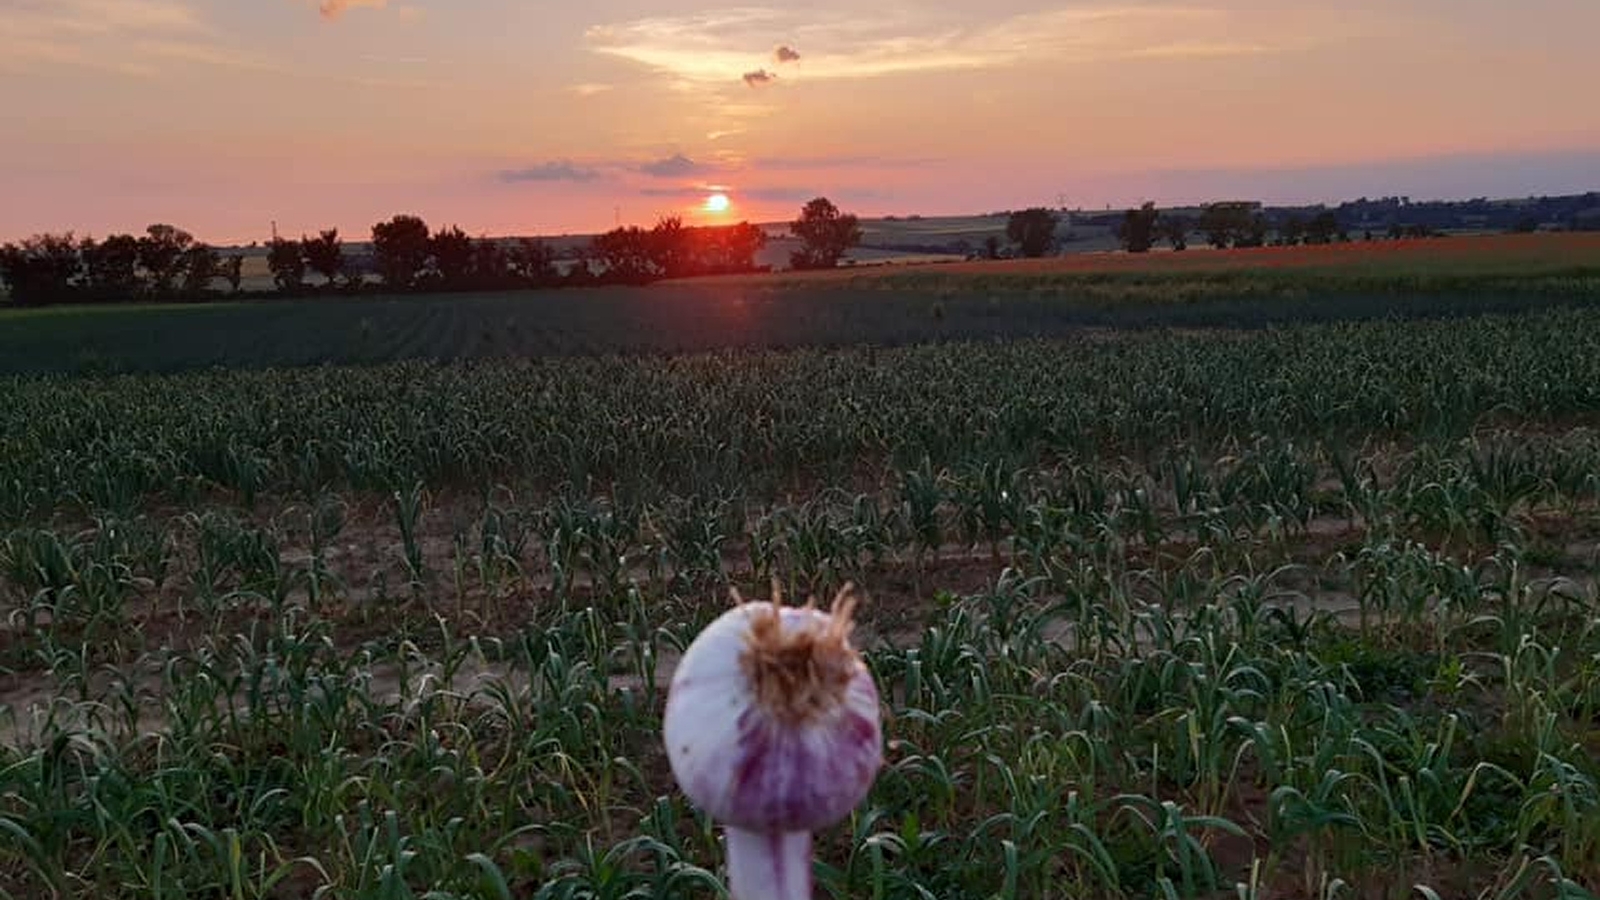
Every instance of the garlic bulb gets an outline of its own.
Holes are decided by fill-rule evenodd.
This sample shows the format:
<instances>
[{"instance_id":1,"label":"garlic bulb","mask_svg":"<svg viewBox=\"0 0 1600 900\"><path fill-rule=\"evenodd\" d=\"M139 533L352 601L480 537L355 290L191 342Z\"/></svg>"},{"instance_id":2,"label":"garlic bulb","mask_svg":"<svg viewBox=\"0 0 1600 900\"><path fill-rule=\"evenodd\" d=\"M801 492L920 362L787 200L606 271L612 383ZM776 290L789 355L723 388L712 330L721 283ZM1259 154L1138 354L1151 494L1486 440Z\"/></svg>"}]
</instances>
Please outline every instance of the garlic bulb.
<instances>
[{"instance_id":1,"label":"garlic bulb","mask_svg":"<svg viewBox=\"0 0 1600 900\"><path fill-rule=\"evenodd\" d=\"M811 832L840 822L864 798L883 762L878 693L870 673L849 641L853 603L842 593L832 612L761 602L741 603L708 626L687 649L672 678L662 726L673 775L690 800L727 828L729 888L734 900L811 900Z\"/></svg>"}]
</instances>

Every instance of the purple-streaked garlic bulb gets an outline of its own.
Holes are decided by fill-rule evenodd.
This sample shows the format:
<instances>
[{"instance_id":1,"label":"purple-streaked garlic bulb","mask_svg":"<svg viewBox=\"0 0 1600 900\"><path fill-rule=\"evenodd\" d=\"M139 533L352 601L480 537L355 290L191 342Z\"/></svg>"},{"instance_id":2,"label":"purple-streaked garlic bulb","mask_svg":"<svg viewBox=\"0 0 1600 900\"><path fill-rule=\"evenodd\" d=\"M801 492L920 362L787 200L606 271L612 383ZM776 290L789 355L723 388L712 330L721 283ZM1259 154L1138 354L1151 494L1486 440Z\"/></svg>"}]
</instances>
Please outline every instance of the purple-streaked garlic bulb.
<instances>
[{"instance_id":1,"label":"purple-streaked garlic bulb","mask_svg":"<svg viewBox=\"0 0 1600 900\"><path fill-rule=\"evenodd\" d=\"M740 603L709 625L687 649L672 678L663 723L664 739L674 777L691 801L727 828L728 878L732 900L812 900L812 832L839 823L866 796L883 762L878 693L871 675L850 641L853 606L846 590L830 612L763 602Z\"/></svg>"}]
</instances>

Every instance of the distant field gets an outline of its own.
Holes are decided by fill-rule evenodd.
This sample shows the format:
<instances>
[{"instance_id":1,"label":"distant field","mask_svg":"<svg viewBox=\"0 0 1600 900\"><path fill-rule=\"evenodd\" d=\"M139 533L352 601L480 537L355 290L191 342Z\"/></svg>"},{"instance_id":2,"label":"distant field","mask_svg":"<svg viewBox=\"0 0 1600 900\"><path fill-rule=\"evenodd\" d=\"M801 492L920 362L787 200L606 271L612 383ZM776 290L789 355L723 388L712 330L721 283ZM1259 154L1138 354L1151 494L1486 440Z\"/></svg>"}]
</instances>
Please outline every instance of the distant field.
<instances>
[{"instance_id":1,"label":"distant field","mask_svg":"<svg viewBox=\"0 0 1600 900\"><path fill-rule=\"evenodd\" d=\"M871 270L695 280L632 288L276 300L188 305L75 307L0 311L0 373L170 371L218 366L250 367L380 363L404 359L466 359L868 344L895 345L944 340L1059 336L1089 328L1252 328L1279 323L1462 315L1600 303L1600 236L1552 235L1240 251L1062 257L1043 260L885 267Z\"/></svg>"},{"instance_id":2,"label":"distant field","mask_svg":"<svg viewBox=\"0 0 1600 900\"><path fill-rule=\"evenodd\" d=\"M1505 275L1547 275L1581 269L1600 269L1600 233L1561 233L1553 234L1460 236L1438 239L1416 239L1308 246L1215 250L1197 244L1181 254L1163 250L1139 255L1116 252L1067 254L1036 259L961 262L927 266L877 269L867 272L840 270L781 274L751 279L809 283L907 277L1014 279L1073 279L1084 276L1191 276L1195 275L1285 273L1300 276L1328 276L1358 280L1365 278L1418 278Z\"/></svg>"},{"instance_id":3,"label":"distant field","mask_svg":"<svg viewBox=\"0 0 1600 900\"><path fill-rule=\"evenodd\" d=\"M912 252L866 246L854 249L844 260L847 266L869 268L885 265L901 265L964 261L964 255ZM263 250L244 251L241 286L246 291L272 291L276 287ZM800 247L799 241L775 238L757 256L755 264L777 270L787 267L791 253ZM307 280L313 284L320 283L320 277L312 275ZM550 243L557 244L563 243L558 239ZM981 236L974 245L981 243Z\"/></svg>"},{"instance_id":4,"label":"distant field","mask_svg":"<svg viewBox=\"0 0 1600 900\"><path fill-rule=\"evenodd\" d=\"M1004 216L972 216L865 220L863 244L846 256L841 270L819 273L781 273L808 281L867 276L905 275L905 268L939 264L939 274L1022 276L1128 273L1214 272L1237 269L1338 269L1355 273L1421 267L1444 266L1476 272L1574 264L1600 265L1600 234L1493 235L1430 240L1384 241L1320 247L1264 248L1213 252L1198 237L1188 253L1170 253L1162 246L1149 255L1133 256L1118 252L1115 240L1104 227L1061 225L1062 255L1038 260L969 261L964 255L894 248L948 245L963 241L976 251L990 235L1004 239ZM799 242L778 235L784 227L780 222L763 225L773 237L757 257L756 264L782 271ZM268 291L275 287L262 249L245 250L242 286L248 291ZM566 248L574 238L550 238L550 244Z\"/></svg>"},{"instance_id":5,"label":"distant field","mask_svg":"<svg viewBox=\"0 0 1600 900\"><path fill-rule=\"evenodd\" d=\"M975 251L980 250L987 237L996 237L1005 243L1008 215L977 215L969 216L915 217L862 220L863 245L867 247L890 247L951 245L962 241ZM1063 220L1058 225L1056 233L1064 252L1072 253L1113 250L1118 245L1110 229L1101 226L1076 224Z\"/></svg>"}]
</instances>

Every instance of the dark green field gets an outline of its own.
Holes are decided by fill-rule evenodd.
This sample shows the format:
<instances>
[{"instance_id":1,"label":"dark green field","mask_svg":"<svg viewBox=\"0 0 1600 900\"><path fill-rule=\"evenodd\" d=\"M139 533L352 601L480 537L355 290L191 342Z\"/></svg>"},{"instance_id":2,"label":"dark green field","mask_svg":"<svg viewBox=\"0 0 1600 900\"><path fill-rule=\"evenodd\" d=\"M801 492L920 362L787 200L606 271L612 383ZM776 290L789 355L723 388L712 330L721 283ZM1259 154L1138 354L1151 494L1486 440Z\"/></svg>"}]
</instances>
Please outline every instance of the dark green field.
<instances>
[{"instance_id":1,"label":"dark green field","mask_svg":"<svg viewBox=\"0 0 1600 900\"><path fill-rule=\"evenodd\" d=\"M460 359L871 344L900 345L955 339L1055 337L1091 328L1253 328L1298 323L1522 312L1600 302L1600 240L1591 234L1498 236L1160 254L1077 254L1043 259L836 270L829 272L704 279L638 288L253 300L248 302L0 310L0 374L162 372L219 366L252 368L328 364L371 364L411 359Z\"/></svg>"},{"instance_id":2,"label":"dark green field","mask_svg":"<svg viewBox=\"0 0 1600 900\"><path fill-rule=\"evenodd\" d=\"M0 374L163 372L218 366L251 368L329 364L371 364L409 359L455 359L869 344L900 345L939 340L1062 336L1088 328L1255 328L1285 323L1448 316L1590 305L1600 299L1600 280L1570 276L1523 279L1495 276L1431 284L1418 291L1401 283L1321 284L1276 273L1225 273L1208 275L1114 274L987 284L983 278L951 278L930 290L912 279L794 286L707 283L584 290L295 299L188 305L68 307L0 312Z\"/></svg>"}]
</instances>

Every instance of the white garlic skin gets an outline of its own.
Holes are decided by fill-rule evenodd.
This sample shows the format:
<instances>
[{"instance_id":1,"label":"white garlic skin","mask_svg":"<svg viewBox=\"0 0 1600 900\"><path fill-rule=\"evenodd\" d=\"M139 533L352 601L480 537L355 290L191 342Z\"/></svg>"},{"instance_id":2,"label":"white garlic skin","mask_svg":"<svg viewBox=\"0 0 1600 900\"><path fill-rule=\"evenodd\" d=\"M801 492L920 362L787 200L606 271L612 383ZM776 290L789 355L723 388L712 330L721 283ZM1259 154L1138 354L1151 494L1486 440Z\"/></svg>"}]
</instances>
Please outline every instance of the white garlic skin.
<instances>
[{"instance_id":1,"label":"white garlic skin","mask_svg":"<svg viewBox=\"0 0 1600 900\"><path fill-rule=\"evenodd\" d=\"M816 831L844 820L867 793L883 762L878 692L870 673L857 656L840 698L801 723L786 722L761 705L742 660L757 616L772 616L771 604L757 602L741 604L715 620L696 638L682 658L670 685L663 725L663 736L674 777L692 802L722 824L754 831ZM831 615L813 608L778 607L781 627L786 635L805 629L827 630Z\"/></svg>"}]
</instances>

